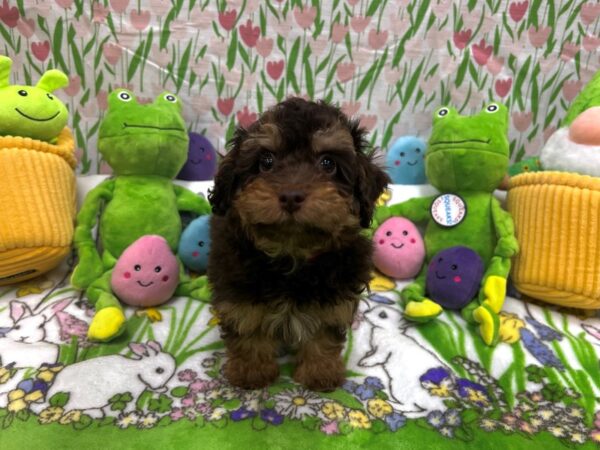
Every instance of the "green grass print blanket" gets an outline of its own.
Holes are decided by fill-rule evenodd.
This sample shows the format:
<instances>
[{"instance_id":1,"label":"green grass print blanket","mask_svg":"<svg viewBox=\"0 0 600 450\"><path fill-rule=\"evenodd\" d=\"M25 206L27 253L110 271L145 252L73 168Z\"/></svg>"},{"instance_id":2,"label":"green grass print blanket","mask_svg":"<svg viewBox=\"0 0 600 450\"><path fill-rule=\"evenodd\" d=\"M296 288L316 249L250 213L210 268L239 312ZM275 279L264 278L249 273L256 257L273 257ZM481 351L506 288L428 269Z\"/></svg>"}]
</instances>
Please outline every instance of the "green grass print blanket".
<instances>
[{"instance_id":1,"label":"green grass print blanket","mask_svg":"<svg viewBox=\"0 0 600 450\"><path fill-rule=\"evenodd\" d=\"M93 312L83 296L67 283L73 260L46 276L20 285L0 288L0 449L139 448L199 448L328 449L365 447L382 448L471 448L482 449L545 448L596 448L600 439L600 317L557 310L508 297L502 316L502 341L496 348L486 348L475 330L466 325L458 313L445 312L438 321L419 326L405 321L397 302L401 285L380 277L374 280L371 293L365 293L350 333L344 356L349 370L347 384L333 393L319 394L305 390L291 381L291 360L281 359L282 375L276 384L264 390L246 391L230 387L221 376L224 350L210 305L180 297L153 311L127 309L127 330L123 336L107 344L95 344L84 339ZM393 202L421 193L414 187L395 188ZM195 191L205 191L206 184L189 185Z\"/></svg>"}]
</instances>

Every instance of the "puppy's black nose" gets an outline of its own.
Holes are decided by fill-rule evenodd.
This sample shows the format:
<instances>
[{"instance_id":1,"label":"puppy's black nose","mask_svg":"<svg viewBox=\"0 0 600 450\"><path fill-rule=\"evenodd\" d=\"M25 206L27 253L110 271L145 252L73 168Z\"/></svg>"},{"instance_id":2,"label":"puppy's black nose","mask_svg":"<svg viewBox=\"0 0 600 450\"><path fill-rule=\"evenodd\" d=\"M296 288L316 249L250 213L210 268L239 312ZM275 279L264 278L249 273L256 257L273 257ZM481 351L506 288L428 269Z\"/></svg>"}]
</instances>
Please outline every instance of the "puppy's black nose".
<instances>
[{"instance_id":1,"label":"puppy's black nose","mask_svg":"<svg viewBox=\"0 0 600 450\"><path fill-rule=\"evenodd\" d=\"M301 191L288 191L280 193L279 197L279 201L282 208L283 209L291 213L299 210L306 197L305 193Z\"/></svg>"}]
</instances>

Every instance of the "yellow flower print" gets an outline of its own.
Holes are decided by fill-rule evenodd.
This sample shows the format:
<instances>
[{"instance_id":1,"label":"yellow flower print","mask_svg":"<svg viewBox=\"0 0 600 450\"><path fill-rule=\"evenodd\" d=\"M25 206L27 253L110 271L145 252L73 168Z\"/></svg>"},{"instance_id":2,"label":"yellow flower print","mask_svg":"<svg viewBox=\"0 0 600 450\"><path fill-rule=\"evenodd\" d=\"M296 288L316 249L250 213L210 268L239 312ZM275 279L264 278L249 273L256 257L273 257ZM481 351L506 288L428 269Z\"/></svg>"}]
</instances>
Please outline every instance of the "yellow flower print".
<instances>
[{"instance_id":1,"label":"yellow flower print","mask_svg":"<svg viewBox=\"0 0 600 450\"><path fill-rule=\"evenodd\" d=\"M61 371L64 366L60 365L50 366L42 365L39 370L37 376L38 379L47 383L49 383L53 380L57 373Z\"/></svg>"},{"instance_id":2,"label":"yellow flower print","mask_svg":"<svg viewBox=\"0 0 600 450\"><path fill-rule=\"evenodd\" d=\"M24 400L28 402L37 402L43 399L44 394L43 394L41 390L37 390L33 391L24 396Z\"/></svg>"},{"instance_id":3,"label":"yellow flower print","mask_svg":"<svg viewBox=\"0 0 600 450\"><path fill-rule=\"evenodd\" d=\"M468 398L471 402L479 404L486 405L490 402L489 401L486 395L482 392L476 389L473 389L467 388Z\"/></svg>"},{"instance_id":4,"label":"yellow flower print","mask_svg":"<svg viewBox=\"0 0 600 450\"><path fill-rule=\"evenodd\" d=\"M138 309L135 313L135 315L139 317L143 317L145 316L153 323L162 321L162 314L159 309L155 308L146 308L142 309Z\"/></svg>"},{"instance_id":5,"label":"yellow flower print","mask_svg":"<svg viewBox=\"0 0 600 450\"><path fill-rule=\"evenodd\" d=\"M363 411L353 410L348 413L349 424L353 428L363 429L367 429L371 428L371 423L367 415L362 412Z\"/></svg>"},{"instance_id":6,"label":"yellow flower print","mask_svg":"<svg viewBox=\"0 0 600 450\"><path fill-rule=\"evenodd\" d=\"M520 329L525 326L525 322L516 315L512 313L500 312L500 337L501 341L507 343L511 344L515 343L520 340Z\"/></svg>"},{"instance_id":7,"label":"yellow flower print","mask_svg":"<svg viewBox=\"0 0 600 450\"><path fill-rule=\"evenodd\" d=\"M38 419L41 424L47 424L52 423L58 421L61 417L63 413L63 407L52 406L43 410L40 414Z\"/></svg>"},{"instance_id":8,"label":"yellow flower print","mask_svg":"<svg viewBox=\"0 0 600 450\"><path fill-rule=\"evenodd\" d=\"M21 284L16 294L18 298L23 297L28 295L39 294L45 290L51 288L53 285L52 281L45 279L47 278L42 277L30 282L26 282Z\"/></svg>"},{"instance_id":9,"label":"yellow flower print","mask_svg":"<svg viewBox=\"0 0 600 450\"><path fill-rule=\"evenodd\" d=\"M17 389L10 391L8 394L8 400L10 401L14 401L20 399L21 399L25 396L25 392L21 389Z\"/></svg>"},{"instance_id":10,"label":"yellow flower print","mask_svg":"<svg viewBox=\"0 0 600 450\"><path fill-rule=\"evenodd\" d=\"M17 400L10 401L7 406L8 411L14 413L16 413L27 408L27 403L22 399L15 399Z\"/></svg>"},{"instance_id":11,"label":"yellow flower print","mask_svg":"<svg viewBox=\"0 0 600 450\"><path fill-rule=\"evenodd\" d=\"M219 319L218 314L215 308L211 307L210 308L209 310L211 314L211 317L207 324L210 326L217 326L219 323Z\"/></svg>"},{"instance_id":12,"label":"yellow flower print","mask_svg":"<svg viewBox=\"0 0 600 450\"><path fill-rule=\"evenodd\" d=\"M385 292L394 289L396 285L394 281L386 276L378 272L373 272L371 281L369 286L371 291L376 292Z\"/></svg>"},{"instance_id":13,"label":"yellow flower print","mask_svg":"<svg viewBox=\"0 0 600 450\"><path fill-rule=\"evenodd\" d=\"M9 369L4 367L0 367L0 384L4 384L5 383L16 373L16 369Z\"/></svg>"},{"instance_id":14,"label":"yellow flower print","mask_svg":"<svg viewBox=\"0 0 600 450\"><path fill-rule=\"evenodd\" d=\"M392 413L393 409L389 403L382 399L370 399L367 404L367 408L370 414L378 418L381 418Z\"/></svg>"},{"instance_id":15,"label":"yellow flower print","mask_svg":"<svg viewBox=\"0 0 600 450\"><path fill-rule=\"evenodd\" d=\"M79 410L72 410L67 412L59 419L59 423L65 425L78 422L81 418L81 411Z\"/></svg>"},{"instance_id":16,"label":"yellow flower print","mask_svg":"<svg viewBox=\"0 0 600 450\"><path fill-rule=\"evenodd\" d=\"M345 416L345 411L344 407L340 404L336 402L326 402L322 407L322 411L325 416L330 420L342 420Z\"/></svg>"},{"instance_id":17,"label":"yellow flower print","mask_svg":"<svg viewBox=\"0 0 600 450\"><path fill-rule=\"evenodd\" d=\"M391 198L392 195L391 190L386 188L384 191L377 200L376 202L376 206L378 207L383 206L387 204Z\"/></svg>"}]
</instances>

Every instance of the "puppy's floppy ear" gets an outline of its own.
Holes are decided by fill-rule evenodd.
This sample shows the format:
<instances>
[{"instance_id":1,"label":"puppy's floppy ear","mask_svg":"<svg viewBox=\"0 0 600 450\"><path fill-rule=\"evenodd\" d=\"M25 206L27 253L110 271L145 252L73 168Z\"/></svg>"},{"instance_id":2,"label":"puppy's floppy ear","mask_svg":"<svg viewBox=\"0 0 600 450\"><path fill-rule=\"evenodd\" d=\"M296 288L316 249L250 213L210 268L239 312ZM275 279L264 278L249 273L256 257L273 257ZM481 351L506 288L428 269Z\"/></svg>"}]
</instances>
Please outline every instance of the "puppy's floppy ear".
<instances>
[{"instance_id":1,"label":"puppy's floppy ear","mask_svg":"<svg viewBox=\"0 0 600 450\"><path fill-rule=\"evenodd\" d=\"M238 154L240 135L237 132L235 137L229 142L230 150L220 162L214 181L214 187L209 191L208 198L212 208L213 214L218 215L225 215L228 209L230 208L237 185L235 170L235 161Z\"/></svg>"},{"instance_id":2,"label":"puppy's floppy ear","mask_svg":"<svg viewBox=\"0 0 600 450\"><path fill-rule=\"evenodd\" d=\"M356 183L354 189L354 194L359 206L360 225L364 228L369 228L375 208L375 203L386 187L391 180L387 174L373 162L374 152L367 153L367 144L364 137L365 131L354 124L352 132L357 153L357 172Z\"/></svg>"}]
</instances>

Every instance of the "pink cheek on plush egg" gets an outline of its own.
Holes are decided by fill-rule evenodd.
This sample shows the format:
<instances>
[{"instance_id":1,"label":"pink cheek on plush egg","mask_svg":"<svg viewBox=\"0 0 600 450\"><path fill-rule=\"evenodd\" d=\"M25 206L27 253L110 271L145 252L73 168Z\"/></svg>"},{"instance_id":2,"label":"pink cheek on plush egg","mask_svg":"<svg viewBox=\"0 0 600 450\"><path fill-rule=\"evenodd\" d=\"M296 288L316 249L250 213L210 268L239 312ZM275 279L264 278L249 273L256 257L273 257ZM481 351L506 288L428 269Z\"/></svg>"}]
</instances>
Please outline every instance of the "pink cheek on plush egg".
<instances>
[{"instance_id":1,"label":"pink cheek on plush egg","mask_svg":"<svg viewBox=\"0 0 600 450\"><path fill-rule=\"evenodd\" d=\"M380 241L379 239L379 244L381 245L385 244L385 240L381 239Z\"/></svg>"},{"instance_id":2,"label":"pink cheek on plush egg","mask_svg":"<svg viewBox=\"0 0 600 450\"><path fill-rule=\"evenodd\" d=\"M415 244L416 242L417 241L413 238L412 237L410 241L412 243L410 244Z\"/></svg>"},{"instance_id":3,"label":"pink cheek on plush egg","mask_svg":"<svg viewBox=\"0 0 600 450\"><path fill-rule=\"evenodd\" d=\"M124 274L124 278L126 279L130 279L131 277L131 273L129 272L125 272Z\"/></svg>"},{"instance_id":4,"label":"pink cheek on plush egg","mask_svg":"<svg viewBox=\"0 0 600 450\"><path fill-rule=\"evenodd\" d=\"M198 257L199 255L200 254L196 251L195 250L192 254L193 257Z\"/></svg>"},{"instance_id":5,"label":"pink cheek on plush egg","mask_svg":"<svg viewBox=\"0 0 600 450\"><path fill-rule=\"evenodd\" d=\"M162 277L162 281L165 282L167 282L169 280L169 276L166 275Z\"/></svg>"},{"instance_id":6,"label":"pink cheek on plush egg","mask_svg":"<svg viewBox=\"0 0 600 450\"><path fill-rule=\"evenodd\" d=\"M460 283L462 280L460 276L455 276L453 280L454 280L455 283Z\"/></svg>"},{"instance_id":7,"label":"pink cheek on plush egg","mask_svg":"<svg viewBox=\"0 0 600 450\"><path fill-rule=\"evenodd\" d=\"M401 162L398 160L396 160L395 163L396 166L400 166Z\"/></svg>"},{"instance_id":8,"label":"pink cheek on plush egg","mask_svg":"<svg viewBox=\"0 0 600 450\"><path fill-rule=\"evenodd\" d=\"M206 155L205 159L208 160L212 160L212 155L208 154L209 155Z\"/></svg>"}]
</instances>

